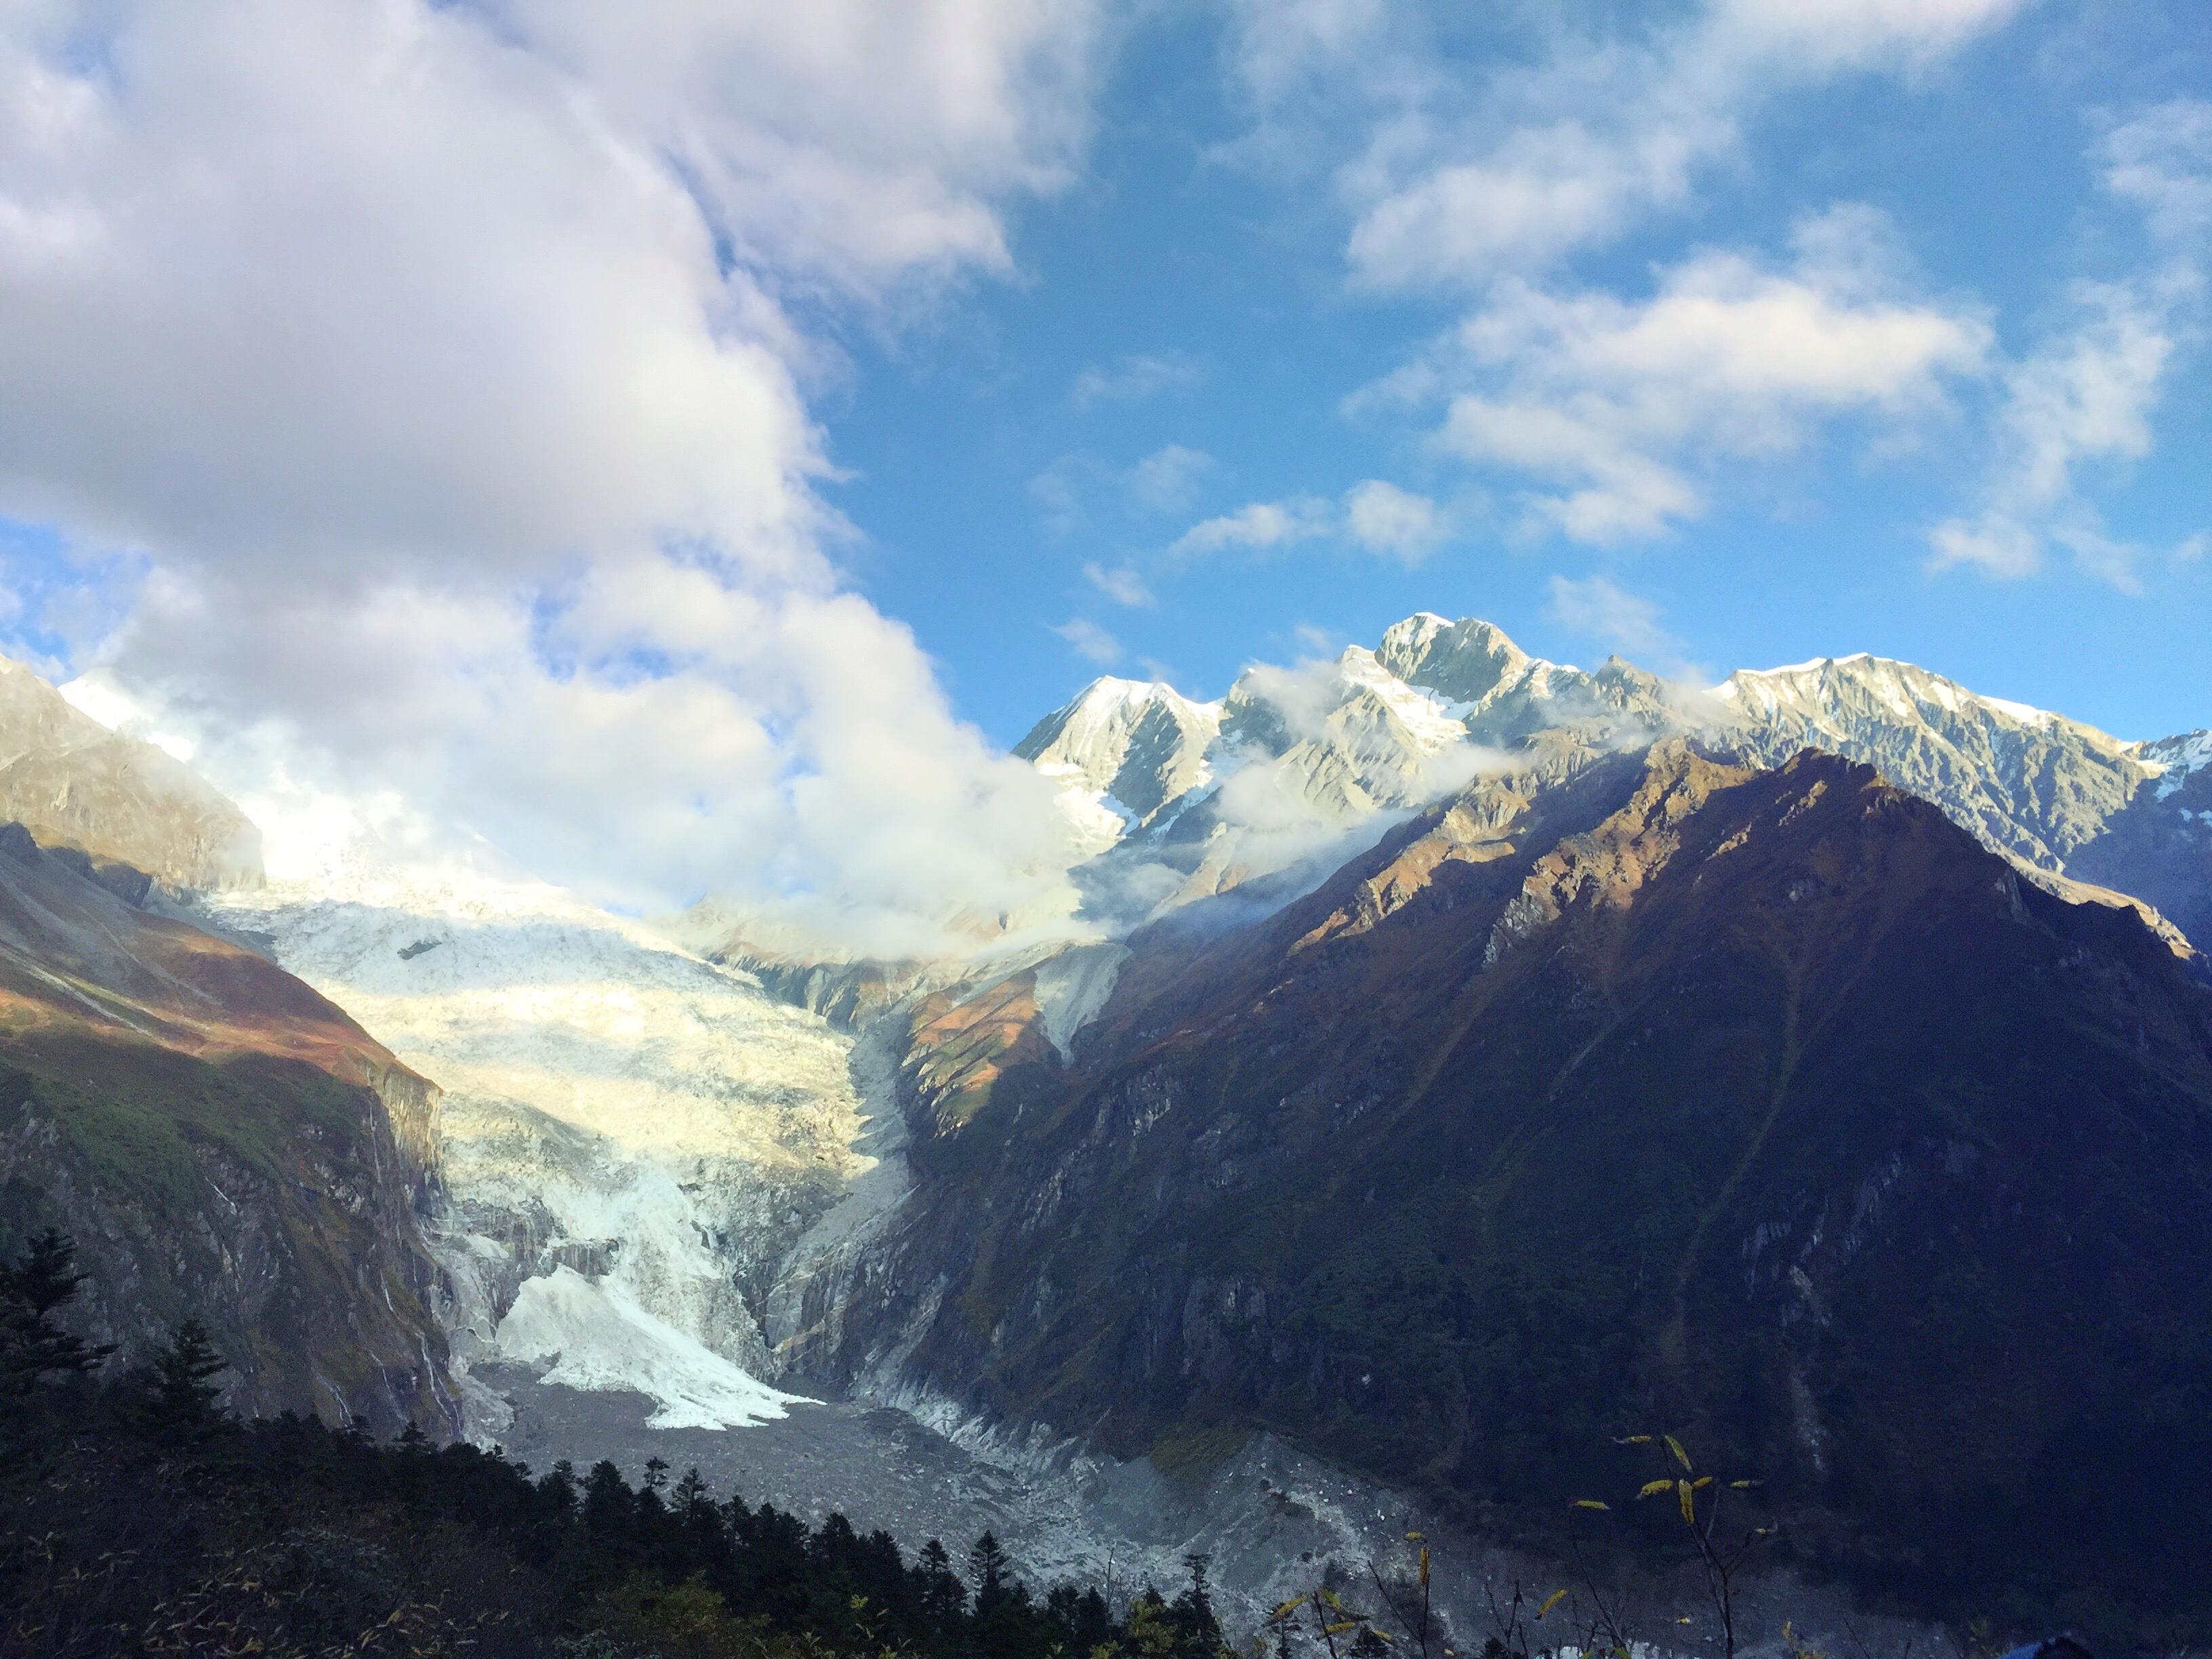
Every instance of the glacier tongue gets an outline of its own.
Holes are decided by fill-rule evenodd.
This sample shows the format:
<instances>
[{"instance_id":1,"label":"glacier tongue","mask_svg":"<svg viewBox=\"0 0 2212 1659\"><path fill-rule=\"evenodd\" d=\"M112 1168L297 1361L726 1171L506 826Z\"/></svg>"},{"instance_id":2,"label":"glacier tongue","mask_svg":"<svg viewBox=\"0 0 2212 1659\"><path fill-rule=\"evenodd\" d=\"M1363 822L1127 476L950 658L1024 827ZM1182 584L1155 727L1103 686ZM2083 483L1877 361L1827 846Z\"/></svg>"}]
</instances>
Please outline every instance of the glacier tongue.
<instances>
[{"instance_id":1,"label":"glacier tongue","mask_svg":"<svg viewBox=\"0 0 2212 1659\"><path fill-rule=\"evenodd\" d=\"M653 933L542 886L471 878L325 879L213 897L201 914L212 924L251 939L333 1000L444 1091L435 1117L446 1204L431 1232L453 1289L444 1310L472 1435L494 1437L511 1413L472 1370L494 1360L534 1361L548 1382L648 1393L668 1423L756 1422L781 1398L754 1379L775 1370L758 1324L771 1278L789 1247L866 1165L852 1145L863 1121L847 1061L851 1041L814 1016L769 999L748 975L708 963Z\"/></svg>"},{"instance_id":2,"label":"glacier tongue","mask_svg":"<svg viewBox=\"0 0 2212 1659\"><path fill-rule=\"evenodd\" d=\"M651 1427L712 1429L750 1425L782 1417L794 1398L766 1386L690 1335L644 1310L620 1285L592 1280L562 1265L550 1274L526 1279L498 1328L496 1346L502 1357L524 1361L551 1361L539 1382L589 1391L627 1391L652 1396L659 1407L648 1421Z\"/></svg>"}]
</instances>

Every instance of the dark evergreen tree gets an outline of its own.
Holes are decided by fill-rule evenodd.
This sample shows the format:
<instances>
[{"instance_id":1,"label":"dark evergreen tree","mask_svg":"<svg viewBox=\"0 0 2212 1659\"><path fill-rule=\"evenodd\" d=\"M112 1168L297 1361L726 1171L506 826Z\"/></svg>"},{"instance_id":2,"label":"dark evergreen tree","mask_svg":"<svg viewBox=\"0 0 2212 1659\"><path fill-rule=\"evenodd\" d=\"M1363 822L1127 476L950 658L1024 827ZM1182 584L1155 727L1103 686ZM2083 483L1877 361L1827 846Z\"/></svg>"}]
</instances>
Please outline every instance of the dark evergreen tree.
<instances>
[{"instance_id":1,"label":"dark evergreen tree","mask_svg":"<svg viewBox=\"0 0 2212 1659\"><path fill-rule=\"evenodd\" d=\"M76 1298L87 1276L75 1269L73 1243L51 1227L33 1238L17 1261L0 1267L0 1385L14 1395L47 1377L91 1372L113 1351L112 1345L92 1346L61 1327L54 1316Z\"/></svg>"},{"instance_id":2,"label":"dark evergreen tree","mask_svg":"<svg viewBox=\"0 0 2212 1659\"><path fill-rule=\"evenodd\" d=\"M927 1540L918 1558L915 1571L919 1580L919 1599L926 1618L941 1626L950 1626L966 1613L968 1603L967 1589L952 1568L949 1553L941 1541L933 1537Z\"/></svg>"},{"instance_id":3,"label":"dark evergreen tree","mask_svg":"<svg viewBox=\"0 0 2212 1659\"><path fill-rule=\"evenodd\" d=\"M1185 1555L1184 1563L1189 1575L1188 1583L1169 1609L1170 1622L1175 1632L1178 1652L1195 1659L1212 1659L1224 1645L1218 1620L1212 1601L1208 1577L1210 1557L1201 1553Z\"/></svg>"},{"instance_id":4,"label":"dark evergreen tree","mask_svg":"<svg viewBox=\"0 0 2212 1659\"><path fill-rule=\"evenodd\" d=\"M197 1318L188 1318L177 1328L170 1341L139 1374L137 1412L145 1435L156 1447L171 1451L188 1449L206 1442L225 1422L216 1378L229 1367L215 1348L205 1328Z\"/></svg>"}]
</instances>

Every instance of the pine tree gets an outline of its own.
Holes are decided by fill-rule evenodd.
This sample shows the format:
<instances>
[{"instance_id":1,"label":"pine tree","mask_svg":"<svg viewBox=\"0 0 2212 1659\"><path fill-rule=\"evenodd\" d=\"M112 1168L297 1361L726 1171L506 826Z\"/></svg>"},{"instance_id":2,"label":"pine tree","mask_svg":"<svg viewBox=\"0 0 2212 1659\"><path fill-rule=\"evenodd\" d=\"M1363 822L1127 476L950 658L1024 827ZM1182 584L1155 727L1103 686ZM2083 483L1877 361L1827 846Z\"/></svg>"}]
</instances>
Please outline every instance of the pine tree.
<instances>
[{"instance_id":1,"label":"pine tree","mask_svg":"<svg viewBox=\"0 0 2212 1659\"><path fill-rule=\"evenodd\" d=\"M55 1323L54 1315L74 1300L88 1276L75 1270L73 1242L51 1227L33 1237L18 1261L0 1267L0 1371L4 1371L4 1385L11 1395L53 1374L83 1374L93 1370L113 1351L112 1345L90 1345Z\"/></svg>"},{"instance_id":2,"label":"pine tree","mask_svg":"<svg viewBox=\"0 0 2212 1659\"><path fill-rule=\"evenodd\" d=\"M156 1444L172 1449L185 1449L204 1442L223 1422L219 1389L212 1380L228 1367L215 1348L204 1326L197 1318L188 1318L177 1328L170 1342L142 1373L139 1416L142 1428Z\"/></svg>"},{"instance_id":3,"label":"pine tree","mask_svg":"<svg viewBox=\"0 0 2212 1659\"><path fill-rule=\"evenodd\" d=\"M966 1588L951 1567L950 1554L941 1541L933 1537L927 1540L918 1557L916 1570L921 1578L920 1598L926 1617L941 1627L948 1627L965 1613L968 1600Z\"/></svg>"},{"instance_id":4,"label":"pine tree","mask_svg":"<svg viewBox=\"0 0 2212 1659\"><path fill-rule=\"evenodd\" d=\"M1010 1599L1009 1571L1006 1553L993 1532L986 1530L972 1547L969 1555L969 1575L974 1589L975 1618L981 1620Z\"/></svg>"},{"instance_id":5,"label":"pine tree","mask_svg":"<svg viewBox=\"0 0 2212 1659\"><path fill-rule=\"evenodd\" d=\"M1181 1652L1198 1659L1210 1659L1223 1645L1221 1628L1211 1598L1208 1579L1209 1555L1191 1553L1183 1559L1190 1577L1188 1585L1179 1594L1170 1612Z\"/></svg>"}]
</instances>

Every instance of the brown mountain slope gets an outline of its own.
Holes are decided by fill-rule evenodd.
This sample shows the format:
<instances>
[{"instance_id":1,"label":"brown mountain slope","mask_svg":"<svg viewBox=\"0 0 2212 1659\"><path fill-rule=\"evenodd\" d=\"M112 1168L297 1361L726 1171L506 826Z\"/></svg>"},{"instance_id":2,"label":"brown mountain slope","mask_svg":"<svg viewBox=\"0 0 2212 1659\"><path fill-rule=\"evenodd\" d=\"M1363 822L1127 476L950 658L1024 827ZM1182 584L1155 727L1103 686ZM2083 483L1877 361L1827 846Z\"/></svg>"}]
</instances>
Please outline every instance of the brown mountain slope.
<instances>
[{"instance_id":1,"label":"brown mountain slope","mask_svg":"<svg viewBox=\"0 0 2212 1659\"><path fill-rule=\"evenodd\" d=\"M434 1276L415 1211L430 1181L432 1091L331 1004L257 955L182 922L141 912L101 883L82 854L40 849L20 825L0 828L0 1236L9 1249L37 1227L58 1224L75 1237L91 1279L84 1304L92 1333L141 1357L187 1314L204 1318L233 1367L232 1396L244 1409L363 1415L386 1430L410 1418L452 1427L441 1339L425 1307Z\"/></svg>"},{"instance_id":2,"label":"brown mountain slope","mask_svg":"<svg viewBox=\"0 0 2212 1659\"><path fill-rule=\"evenodd\" d=\"M1717 766L1677 742L1595 766L1528 801L1492 782L1419 819L1267 925L1205 941L1190 925L1141 946L1073 1067L1006 1057L967 1099L917 1122L915 1194L882 1258L842 1291L840 1364L855 1372L908 1352L907 1368L983 1410L1139 1450L1198 1425L1265 1426L1494 1516L1548 1517L1609 1467L1608 1436L1657 1417L1769 1476L1813 1548L1918 1597L2016 1595L2046 1606L2088 1583L2132 1605L2179 1611L2212 1605L2194 1516L2212 1505L2212 993L2133 912L2045 894L1924 802L1838 758L1808 753L1769 773Z\"/></svg>"}]
</instances>

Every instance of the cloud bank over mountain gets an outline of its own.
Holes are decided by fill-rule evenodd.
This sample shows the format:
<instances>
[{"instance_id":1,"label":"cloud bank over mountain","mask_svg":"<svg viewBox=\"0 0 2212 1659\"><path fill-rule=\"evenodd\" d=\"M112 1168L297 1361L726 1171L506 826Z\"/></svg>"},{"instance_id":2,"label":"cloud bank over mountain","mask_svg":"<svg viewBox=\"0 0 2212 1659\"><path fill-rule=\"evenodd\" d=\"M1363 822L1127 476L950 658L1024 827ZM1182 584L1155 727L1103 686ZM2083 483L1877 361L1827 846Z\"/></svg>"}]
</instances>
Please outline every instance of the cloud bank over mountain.
<instances>
[{"instance_id":1,"label":"cloud bank over mountain","mask_svg":"<svg viewBox=\"0 0 2212 1659\"><path fill-rule=\"evenodd\" d=\"M886 935L956 905L998 911L1039 902L1064 860L1045 793L956 718L913 636L845 586L836 559L854 533L817 494L830 466L808 400L839 376L838 319L890 327L949 283L1008 271L1007 205L1056 186L1084 144L1099 25L1090 6L961 0L915 6L628 7L307 3L235 7L31 4L0 36L0 513L62 530L76 592L38 621L56 643L197 744L196 763L233 787L288 778L296 801L381 793L441 846L483 838L539 871L618 903L661 903L738 878L794 903L830 890ZM902 802L896 835L870 833L885 797Z\"/></svg>"}]
</instances>

